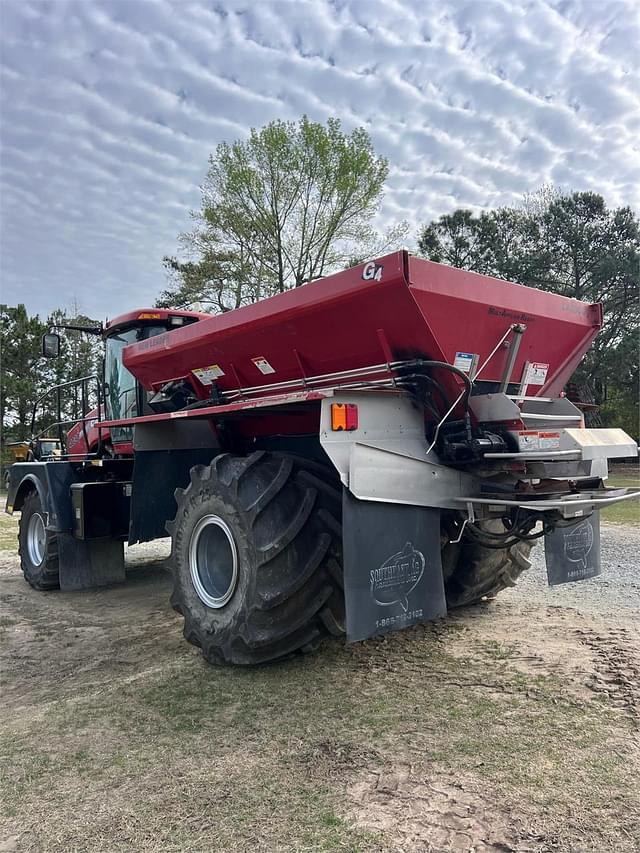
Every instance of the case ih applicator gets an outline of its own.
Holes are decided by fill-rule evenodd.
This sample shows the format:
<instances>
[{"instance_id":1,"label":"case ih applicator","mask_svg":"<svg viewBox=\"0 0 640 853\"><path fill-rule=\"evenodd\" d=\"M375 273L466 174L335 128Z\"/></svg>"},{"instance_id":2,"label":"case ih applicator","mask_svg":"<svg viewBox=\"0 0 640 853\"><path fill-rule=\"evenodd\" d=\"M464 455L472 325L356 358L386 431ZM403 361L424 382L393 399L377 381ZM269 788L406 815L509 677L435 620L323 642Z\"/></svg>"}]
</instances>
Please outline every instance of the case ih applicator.
<instances>
[{"instance_id":1,"label":"case ih applicator","mask_svg":"<svg viewBox=\"0 0 640 853\"><path fill-rule=\"evenodd\" d=\"M581 411L563 395L563 389L602 325L601 307L425 261L400 252L219 316L155 309L136 311L111 321L104 332L106 355L98 423L89 415L97 443L92 444L82 423L74 428L75 454L12 466L7 510L20 509L20 552L25 578L37 589L83 589L124 580L123 545L171 535L175 609L184 616L184 634L213 663L255 664L313 648L328 633L356 640L445 615L448 608L477 602L513 584L526 567L531 544L544 537L549 583L582 579L600 572L598 509L639 493L605 488L608 460L637 455L637 445L620 429L585 430ZM55 353L57 338L49 334L45 347Z\"/></svg>"}]
</instances>

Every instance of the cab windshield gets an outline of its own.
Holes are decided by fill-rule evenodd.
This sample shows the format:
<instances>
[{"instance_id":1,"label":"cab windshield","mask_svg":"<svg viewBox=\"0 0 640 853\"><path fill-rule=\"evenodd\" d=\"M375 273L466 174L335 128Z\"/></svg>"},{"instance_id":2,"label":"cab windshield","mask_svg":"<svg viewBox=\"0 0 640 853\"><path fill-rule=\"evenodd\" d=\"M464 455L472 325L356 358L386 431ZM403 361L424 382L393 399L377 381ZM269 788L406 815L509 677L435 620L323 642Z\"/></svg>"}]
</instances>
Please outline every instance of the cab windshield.
<instances>
[{"instance_id":1,"label":"cab windshield","mask_svg":"<svg viewBox=\"0 0 640 853\"><path fill-rule=\"evenodd\" d=\"M122 351L127 345L164 333L168 329L164 326L145 326L143 327L134 327L117 332L109 336L106 341L105 362L105 404L107 420L116 420L139 416L139 399L138 388L135 378L124 366L122 360ZM123 435L119 440L127 440ZM114 441L119 439L114 436Z\"/></svg>"}]
</instances>

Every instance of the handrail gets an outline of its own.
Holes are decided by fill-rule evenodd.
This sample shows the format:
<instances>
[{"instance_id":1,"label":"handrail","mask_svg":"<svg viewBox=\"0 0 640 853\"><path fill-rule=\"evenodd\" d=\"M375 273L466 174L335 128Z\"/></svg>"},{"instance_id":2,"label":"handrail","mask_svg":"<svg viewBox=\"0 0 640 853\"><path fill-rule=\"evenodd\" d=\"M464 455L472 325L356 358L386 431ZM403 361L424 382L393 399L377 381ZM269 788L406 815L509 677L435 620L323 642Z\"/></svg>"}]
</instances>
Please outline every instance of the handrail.
<instances>
[{"instance_id":1,"label":"handrail","mask_svg":"<svg viewBox=\"0 0 640 853\"><path fill-rule=\"evenodd\" d=\"M46 434L55 428L60 426L71 425L75 425L79 423L84 423L97 420L95 417L89 416L85 416L80 418L74 418L64 419L60 421L53 421L46 427L36 434L32 435L31 440L34 441L43 437L46 437Z\"/></svg>"},{"instance_id":2,"label":"handrail","mask_svg":"<svg viewBox=\"0 0 640 853\"><path fill-rule=\"evenodd\" d=\"M88 403L87 384L94 380L96 384L97 410L97 421L101 420L103 401L101 378L98 374L92 374L54 385L36 399L33 405L30 431L32 442L57 427L59 441L65 456L66 454L66 437L63 432L63 426L81 423L87 454L89 449L89 441L86 426L87 421L93 419L88 417L87 410ZM80 386L80 403L83 414L79 417L66 419L62 418L62 390ZM57 419L44 430L35 435L35 426L38 407L53 395L55 395L56 405L56 415ZM100 428L98 428L98 451L99 453L102 438Z\"/></svg>"}]
</instances>

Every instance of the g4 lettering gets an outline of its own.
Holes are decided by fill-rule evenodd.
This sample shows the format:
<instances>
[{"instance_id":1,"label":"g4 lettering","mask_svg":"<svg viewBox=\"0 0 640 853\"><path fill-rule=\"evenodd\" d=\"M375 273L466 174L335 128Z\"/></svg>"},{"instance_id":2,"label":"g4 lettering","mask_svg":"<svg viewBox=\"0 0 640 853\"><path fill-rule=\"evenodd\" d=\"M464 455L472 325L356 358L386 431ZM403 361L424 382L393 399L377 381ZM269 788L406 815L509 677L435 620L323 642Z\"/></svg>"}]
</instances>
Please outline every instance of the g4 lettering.
<instances>
[{"instance_id":1,"label":"g4 lettering","mask_svg":"<svg viewBox=\"0 0 640 853\"><path fill-rule=\"evenodd\" d=\"M381 282L383 270L383 266L371 261L364 266L361 278L367 281L373 280Z\"/></svg>"}]
</instances>

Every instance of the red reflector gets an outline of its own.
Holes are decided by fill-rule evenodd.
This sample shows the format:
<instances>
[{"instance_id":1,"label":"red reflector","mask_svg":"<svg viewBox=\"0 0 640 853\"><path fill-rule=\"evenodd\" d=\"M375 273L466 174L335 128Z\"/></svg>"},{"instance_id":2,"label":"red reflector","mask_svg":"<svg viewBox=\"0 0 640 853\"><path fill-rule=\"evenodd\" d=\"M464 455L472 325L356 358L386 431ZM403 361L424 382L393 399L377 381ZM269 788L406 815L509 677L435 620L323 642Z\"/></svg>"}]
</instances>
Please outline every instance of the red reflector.
<instances>
[{"instance_id":1,"label":"red reflector","mask_svg":"<svg viewBox=\"0 0 640 853\"><path fill-rule=\"evenodd\" d=\"M333 431L339 431L341 430L352 431L358 428L358 407L354 404L334 404L331 404L331 426Z\"/></svg>"}]
</instances>

